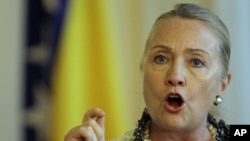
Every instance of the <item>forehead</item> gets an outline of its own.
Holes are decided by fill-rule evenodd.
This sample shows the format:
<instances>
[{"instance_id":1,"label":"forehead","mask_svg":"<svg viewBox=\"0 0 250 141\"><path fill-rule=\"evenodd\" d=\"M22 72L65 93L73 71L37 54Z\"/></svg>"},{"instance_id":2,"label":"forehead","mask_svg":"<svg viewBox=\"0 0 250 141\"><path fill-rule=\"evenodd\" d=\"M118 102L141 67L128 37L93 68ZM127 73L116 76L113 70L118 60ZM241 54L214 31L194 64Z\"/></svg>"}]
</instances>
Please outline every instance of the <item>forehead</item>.
<instances>
[{"instance_id":1,"label":"forehead","mask_svg":"<svg viewBox=\"0 0 250 141\"><path fill-rule=\"evenodd\" d=\"M207 25L201 21L197 20L189 19L185 19L177 17L175 18L169 19L162 21L157 24L156 25L151 35L150 44L150 49L154 46L161 45L171 46L176 45L185 47L194 48L205 49L203 48L210 49L214 50L214 49L218 50L219 48L218 44L219 42L217 38L217 37Z\"/></svg>"}]
</instances>

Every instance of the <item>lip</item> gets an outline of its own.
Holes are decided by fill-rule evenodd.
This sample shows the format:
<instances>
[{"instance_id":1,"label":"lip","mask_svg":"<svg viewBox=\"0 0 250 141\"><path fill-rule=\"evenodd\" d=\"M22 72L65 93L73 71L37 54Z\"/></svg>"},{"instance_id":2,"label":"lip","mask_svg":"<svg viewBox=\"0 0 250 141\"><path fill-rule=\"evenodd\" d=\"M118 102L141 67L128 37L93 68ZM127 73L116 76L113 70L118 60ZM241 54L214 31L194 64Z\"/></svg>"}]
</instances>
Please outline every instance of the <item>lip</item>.
<instances>
[{"instance_id":1,"label":"lip","mask_svg":"<svg viewBox=\"0 0 250 141\"><path fill-rule=\"evenodd\" d=\"M182 96L180 95L182 94L176 93L170 92L172 93L170 93L165 97L164 102L164 108L168 111L174 113L180 112L184 107L184 104L185 102ZM180 99L181 97L182 102L181 105L177 106L175 106L171 105L168 101L169 96L171 96L172 95L177 95Z\"/></svg>"}]
</instances>

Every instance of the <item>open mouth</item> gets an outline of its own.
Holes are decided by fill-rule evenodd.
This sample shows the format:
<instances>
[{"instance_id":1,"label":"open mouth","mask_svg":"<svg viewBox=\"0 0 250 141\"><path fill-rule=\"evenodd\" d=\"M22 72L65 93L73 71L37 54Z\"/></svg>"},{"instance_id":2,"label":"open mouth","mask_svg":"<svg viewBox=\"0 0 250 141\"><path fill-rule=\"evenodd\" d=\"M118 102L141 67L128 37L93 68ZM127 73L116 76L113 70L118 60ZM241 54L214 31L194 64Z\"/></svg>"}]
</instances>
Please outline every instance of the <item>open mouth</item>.
<instances>
[{"instance_id":1,"label":"open mouth","mask_svg":"<svg viewBox=\"0 0 250 141\"><path fill-rule=\"evenodd\" d=\"M175 108L178 108L182 106L184 102L182 98L179 94L171 94L167 97L167 101L169 105Z\"/></svg>"}]
</instances>

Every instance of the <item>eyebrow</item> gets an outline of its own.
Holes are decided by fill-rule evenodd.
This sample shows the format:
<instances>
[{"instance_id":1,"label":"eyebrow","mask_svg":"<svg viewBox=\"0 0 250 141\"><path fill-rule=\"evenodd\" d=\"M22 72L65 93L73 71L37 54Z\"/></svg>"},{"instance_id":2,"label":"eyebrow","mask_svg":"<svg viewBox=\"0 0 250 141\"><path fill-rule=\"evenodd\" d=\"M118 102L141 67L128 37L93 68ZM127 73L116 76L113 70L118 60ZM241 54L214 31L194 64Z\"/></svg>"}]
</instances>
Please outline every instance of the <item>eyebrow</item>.
<instances>
[{"instance_id":1,"label":"eyebrow","mask_svg":"<svg viewBox=\"0 0 250 141\"><path fill-rule=\"evenodd\" d=\"M190 53L191 52L201 52L210 56L210 55L207 51L200 49L189 48L185 51L188 52Z\"/></svg>"},{"instance_id":2,"label":"eyebrow","mask_svg":"<svg viewBox=\"0 0 250 141\"><path fill-rule=\"evenodd\" d=\"M161 48L167 51L168 52L172 52L172 48L168 47L169 46L160 45L156 45L152 47L151 50L157 48Z\"/></svg>"},{"instance_id":3,"label":"eyebrow","mask_svg":"<svg viewBox=\"0 0 250 141\"><path fill-rule=\"evenodd\" d=\"M196 52L201 52L205 54L210 56L210 53L206 51L201 49L191 48L187 48L185 52L189 53ZM167 51L168 52L173 52L172 48L171 48L167 46L161 45L156 45L152 47L151 50L157 48L161 48Z\"/></svg>"}]
</instances>

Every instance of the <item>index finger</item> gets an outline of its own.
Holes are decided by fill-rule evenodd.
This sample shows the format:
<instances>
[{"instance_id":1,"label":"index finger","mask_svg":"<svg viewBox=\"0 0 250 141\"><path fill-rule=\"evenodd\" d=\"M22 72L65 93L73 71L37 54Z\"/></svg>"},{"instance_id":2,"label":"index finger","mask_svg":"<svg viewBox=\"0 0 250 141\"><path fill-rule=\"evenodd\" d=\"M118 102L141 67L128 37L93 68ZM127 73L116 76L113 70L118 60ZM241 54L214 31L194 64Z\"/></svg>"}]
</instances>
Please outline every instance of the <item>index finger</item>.
<instances>
[{"instance_id":1,"label":"index finger","mask_svg":"<svg viewBox=\"0 0 250 141\"><path fill-rule=\"evenodd\" d=\"M105 113L102 109L98 108L93 108L95 109L91 109L86 112L83 119L83 122L91 120L95 120L101 127L104 127L104 121Z\"/></svg>"}]
</instances>

